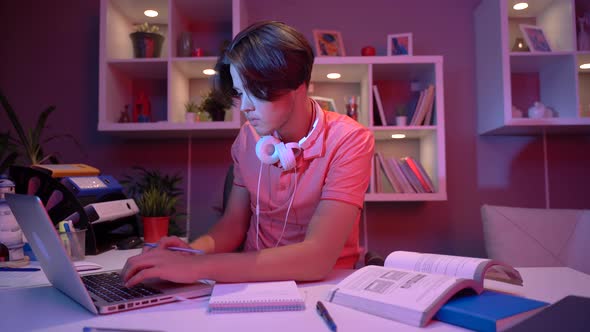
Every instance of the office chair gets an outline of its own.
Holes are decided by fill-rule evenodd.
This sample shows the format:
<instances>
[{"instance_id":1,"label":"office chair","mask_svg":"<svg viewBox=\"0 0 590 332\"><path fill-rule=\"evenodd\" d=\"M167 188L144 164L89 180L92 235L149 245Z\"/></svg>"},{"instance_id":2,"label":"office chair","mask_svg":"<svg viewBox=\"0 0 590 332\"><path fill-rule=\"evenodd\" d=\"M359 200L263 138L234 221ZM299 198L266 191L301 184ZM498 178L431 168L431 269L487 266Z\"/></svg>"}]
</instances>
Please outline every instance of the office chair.
<instances>
[{"instance_id":1,"label":"office chair","mask_svg":"<svg viewBox=\"0 0 590 332\"><path fill-rule=\"evenodd\" d=\"M590 210L525 208L501 206L483 205L481 209L485 243L486 249L489 257L503 261L514 266L567 266L586 273L590 273L590 261L587 257L590 247Z\"/></svg>"}]
</instances>

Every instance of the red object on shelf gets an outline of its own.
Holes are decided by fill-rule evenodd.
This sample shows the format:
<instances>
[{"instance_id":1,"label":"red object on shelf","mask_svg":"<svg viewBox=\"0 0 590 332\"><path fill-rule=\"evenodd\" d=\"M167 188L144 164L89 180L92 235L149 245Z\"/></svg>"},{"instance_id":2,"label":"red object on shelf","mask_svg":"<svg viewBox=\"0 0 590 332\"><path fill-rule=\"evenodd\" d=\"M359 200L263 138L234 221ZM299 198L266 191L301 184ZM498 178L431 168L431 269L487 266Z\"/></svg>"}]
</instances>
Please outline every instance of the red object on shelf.
<instances>
[{"instance_id":1,"label":"red object on shelf","mask_svg":"<svg viewBox=\"0 0 590 332\"><path fill-rule=\"evenodd\" d=\"M194 48L192 52L192 56L199 57L203 56L203 52L202 48Z\"/></svg>"},{"instance_id":2,"label":"red object on shelf","mask_svg":"<svg viewBox=\"0 0 590 332\"><path fill-rule=\"evenodd\" d=\"M364 56L375 56L376 54L376 49L372 46L366 46L361 49L361 55Z\"/></svg>"},{"instance_id":3,"label":"red object on shelf","mask_svg":"<svg viewBox=\"0 0 590 332\"><path fill-rule=\"evenodd\" d=\"M148 98L143 91L140 92L138 97L134 104L133 115L133 122L151 122L151 105Z\"/></svg>"}]
</instances>

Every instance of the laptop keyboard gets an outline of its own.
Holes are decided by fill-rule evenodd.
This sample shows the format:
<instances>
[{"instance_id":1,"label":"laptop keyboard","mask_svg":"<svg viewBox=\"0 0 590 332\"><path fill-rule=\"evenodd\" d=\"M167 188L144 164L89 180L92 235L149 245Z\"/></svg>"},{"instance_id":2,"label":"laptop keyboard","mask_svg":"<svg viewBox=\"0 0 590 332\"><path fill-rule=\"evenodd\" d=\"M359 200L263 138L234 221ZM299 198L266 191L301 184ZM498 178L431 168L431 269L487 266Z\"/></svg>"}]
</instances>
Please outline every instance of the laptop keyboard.
<instances>
[{"instance_id":1,"label":"laptop keyboard","mask_svg":"<svg viewBox=\"0 0 590 332\"><path fill-rule=\"evenodd\" d=\"M123 286L120 275L116 272L105 273L82 276L82 279L87 289L105 300L109 303L134 299L160 294L163 292L140 284L130 288Z\"/></svg>"}]
</instances>

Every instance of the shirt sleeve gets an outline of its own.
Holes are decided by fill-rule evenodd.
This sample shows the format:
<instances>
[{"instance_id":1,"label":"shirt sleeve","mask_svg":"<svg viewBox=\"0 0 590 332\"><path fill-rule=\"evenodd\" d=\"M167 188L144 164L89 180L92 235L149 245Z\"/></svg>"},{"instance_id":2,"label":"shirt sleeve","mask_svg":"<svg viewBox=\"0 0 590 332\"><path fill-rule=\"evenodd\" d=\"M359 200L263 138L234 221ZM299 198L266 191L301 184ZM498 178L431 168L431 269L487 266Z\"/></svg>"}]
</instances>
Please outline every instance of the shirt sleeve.
<instances>
[{"instance_id":1,"label":"shirt sleeve","mask_svg":"<svg viewBox=\"0 0 590 332\"><path fill-rule=\"evenodd\" d=\"M231 148L231 155L233 160L234 166L233 170L234 174L233 184L241 187L245 187L245 185L241 169L241 165L240 161L242 160L241 155L245 149L246 140L245 137L245 128L246 127L242 126L238 135L234 141Z\"/></svg>"},{"instance_id":2,"label":"shirt sleeve","mask_svg":"<svg viewBox=\"0 0 590 332\"><path fill-rule=\"evenodd\" d=\"M355 205L362 209L364 201L364 197L370 181L371 173L371 162L374 152L374 138L372 133L366 128L360 126L343 137L336 147L332 157L331 164L329 168L321 198L344 201Z\"/></svg>"}]
</instances>

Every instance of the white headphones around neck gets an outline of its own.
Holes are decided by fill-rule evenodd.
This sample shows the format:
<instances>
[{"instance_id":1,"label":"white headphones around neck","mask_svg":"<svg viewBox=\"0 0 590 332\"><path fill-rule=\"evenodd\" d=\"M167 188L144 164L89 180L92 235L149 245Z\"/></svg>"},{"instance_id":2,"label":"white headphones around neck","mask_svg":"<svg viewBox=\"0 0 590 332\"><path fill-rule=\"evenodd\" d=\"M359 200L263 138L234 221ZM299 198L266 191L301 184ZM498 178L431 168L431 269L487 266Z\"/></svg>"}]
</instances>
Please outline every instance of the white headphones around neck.
<instances>
[{"instance_id":1,"label":"white headphones around neck","mask_svg":"<svg viewBox=\"0 0 590 332\"><path fill-rule=\"evenodd\" d=\"M264 136L259 139L256 145L255 150L257 156L262 163L267 164L274 164L278 162L280 167L285 170L289 170L294 168L296 164L296 158L301 151L301 146L311 134L312 134L316 127L318 122L317 116L308 135L297 142L284 143L274 136Z\"/></svg>"},{"instance_id":2,"label":"white headphones around neck","mask_svg":"<svg viewBox=\"0 0 590 332\"><path fill-rule=\"evenodd\" d=\"M255 148L256 154L261 162L257 186L256 203L256 249L259 250L259 242L260 236L259 232L260 214L260 189L262 173L262 168L263 164L268 164L272 165L280 161L280 167L285 170L295 169L295 185L288 206L281 234L275 245L276 248L280 243L285 232L289 214L294 200L297 189L297 177L296 158L301 151L301 146L314 131L318 122L318 114L309 133L298 142L284 143L274 136L264 136L259 139Z\"/></svg>"}]
</instances>

